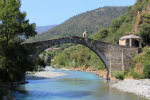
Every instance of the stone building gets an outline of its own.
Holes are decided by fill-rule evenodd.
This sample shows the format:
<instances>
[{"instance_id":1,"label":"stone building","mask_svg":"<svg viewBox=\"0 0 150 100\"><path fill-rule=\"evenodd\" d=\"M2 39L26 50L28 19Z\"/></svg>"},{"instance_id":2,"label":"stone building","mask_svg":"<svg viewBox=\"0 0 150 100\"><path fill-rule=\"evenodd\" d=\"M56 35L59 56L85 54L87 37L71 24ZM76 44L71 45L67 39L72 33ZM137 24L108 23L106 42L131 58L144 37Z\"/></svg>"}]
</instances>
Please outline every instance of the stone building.
<instances>
[{"instance_id":1,"label":"stone building","mask_svg":"<svg viewBox=\"0 0 150 100\"><path fill-rule=\"evenodd\" d=\"M141 48L142 47L141 42L142 41L141 37L134 35L124 35L126 36L122 36L119 40L119 45L130 47L137 47Z\"/></svg>"}]
</instances>

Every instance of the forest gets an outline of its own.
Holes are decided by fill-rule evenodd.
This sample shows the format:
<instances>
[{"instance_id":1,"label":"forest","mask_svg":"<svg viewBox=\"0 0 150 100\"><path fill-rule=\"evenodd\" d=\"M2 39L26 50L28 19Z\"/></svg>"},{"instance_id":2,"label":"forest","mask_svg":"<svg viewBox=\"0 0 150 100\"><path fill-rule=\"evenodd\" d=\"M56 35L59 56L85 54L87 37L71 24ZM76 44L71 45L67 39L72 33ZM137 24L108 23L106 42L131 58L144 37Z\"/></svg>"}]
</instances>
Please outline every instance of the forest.
<instances>
[{"instance_id":1,"label":"forest","mask_svg":"<svg viewBox=\"0 0 150 100\"><path fill-rule=\"evenodd\" d=\"M24 76L27 70L32 70L32 68L34 65L34 63L32 59L29 55L32 53L22 45L21 44L24 40L28 38L36 35L35 26L35 24L29 24L29 20L26 19L26 14L25 12L21 12L20 9L21 4L19 0L0 0L0 22L1 20L0 27L0 82L12 82L19 81L24 79Z\"/></svg>"}]
</instances>

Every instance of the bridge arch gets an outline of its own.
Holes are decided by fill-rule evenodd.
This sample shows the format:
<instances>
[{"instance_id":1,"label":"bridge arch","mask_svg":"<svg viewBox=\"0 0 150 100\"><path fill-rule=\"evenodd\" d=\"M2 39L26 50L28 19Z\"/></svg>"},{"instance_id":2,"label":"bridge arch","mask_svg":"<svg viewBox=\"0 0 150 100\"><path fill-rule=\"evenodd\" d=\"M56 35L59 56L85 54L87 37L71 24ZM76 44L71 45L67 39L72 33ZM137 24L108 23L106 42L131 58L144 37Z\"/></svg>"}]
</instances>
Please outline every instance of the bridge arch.
<instances>
[{"instance_id":1,"label":"bridge arch","mask_svg":"<svg viewBox=\"0 0 150 100\"><path fill-rule=\"evenodd\" d=\"M107 77L108 79L109 74L112 69L113 68L119 70L124 70L124 66L126 65L129 66L129 62L124 63L124 56L126 59L127 55L126 53L124 54L125 51L129 51L129 56L132 50L133 52L132 48L130 49L125 49L128 47L125 47L108 43L103 42L87 38L85 38L74 36L70 36L72 37L65 37L57 39L48 40L44 41L32 42L24 43L22 44L26 46L26 47L36 51L36 52L33 56L34 59L42 52L46 49L56 45L59 45L67 43L71 43L80 44L85 46L92 50L94 52L95 52L102 61L106 67L106 68L108 72ZM131 60L129 57L128 60Z\"/></svg>"}]
</instances>

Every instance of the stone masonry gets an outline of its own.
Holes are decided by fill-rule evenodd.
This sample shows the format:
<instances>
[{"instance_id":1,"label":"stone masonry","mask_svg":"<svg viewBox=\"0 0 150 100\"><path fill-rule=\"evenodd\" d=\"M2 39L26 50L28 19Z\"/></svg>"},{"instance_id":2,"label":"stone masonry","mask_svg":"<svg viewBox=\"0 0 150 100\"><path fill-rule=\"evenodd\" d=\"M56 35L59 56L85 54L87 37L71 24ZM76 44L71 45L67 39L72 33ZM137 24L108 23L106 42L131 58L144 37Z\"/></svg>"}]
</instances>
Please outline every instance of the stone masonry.
<instances>
[{"instance_id":1,"label":"stone masonry","mask_svg":"<svg viewBox=\"0 0 150 100\"><path fill-rule=\"evenodd\" d=\"M108 75L111 74L112 71L117 70L122 71L126 70L131 67L131 63L130 63L133 56L138 54L138 48L134 48L123 46L107 43L95 40L92 39L79 37L75 36L70 36L72 37L65 37L57 39L48 40L44 41L41 41L29 43L23 43L26 47L35 51L36 52L33 56L33 58L35 58L42 52L46 49L51 47L55 45L59 45L67 43L70 43L81 44L89 48L93 51L98 55L105 65L108 72Z\"/></svg>"}]
</instances>

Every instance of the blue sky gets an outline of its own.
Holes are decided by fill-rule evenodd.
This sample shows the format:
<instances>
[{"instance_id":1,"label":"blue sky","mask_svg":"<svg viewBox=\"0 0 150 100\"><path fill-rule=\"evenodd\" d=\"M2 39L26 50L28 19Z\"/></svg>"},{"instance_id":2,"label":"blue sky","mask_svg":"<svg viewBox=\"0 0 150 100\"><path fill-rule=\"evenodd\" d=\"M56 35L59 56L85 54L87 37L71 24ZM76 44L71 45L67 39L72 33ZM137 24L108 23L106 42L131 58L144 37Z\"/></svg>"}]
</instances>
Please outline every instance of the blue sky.
<instances>
[{"instance_id":1,"label":"blue sky","mask_svg":"<svg viewBox=\"0 0 150 100\"><path fill-rule=\"evenodd\" d=\"M21 0L22 5L21 7L21 11L25 11L27 13L27 17L30 21L30 23L36 23L37 26L54 25L60 24L62 23L69 18L76 15L86 11L92 10L100 7L109 6L127 6L132 5L137 1L135 0Z\"/></svg>"}]
</instances>

